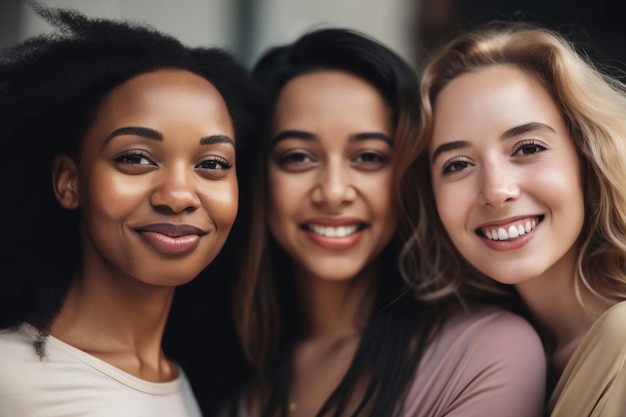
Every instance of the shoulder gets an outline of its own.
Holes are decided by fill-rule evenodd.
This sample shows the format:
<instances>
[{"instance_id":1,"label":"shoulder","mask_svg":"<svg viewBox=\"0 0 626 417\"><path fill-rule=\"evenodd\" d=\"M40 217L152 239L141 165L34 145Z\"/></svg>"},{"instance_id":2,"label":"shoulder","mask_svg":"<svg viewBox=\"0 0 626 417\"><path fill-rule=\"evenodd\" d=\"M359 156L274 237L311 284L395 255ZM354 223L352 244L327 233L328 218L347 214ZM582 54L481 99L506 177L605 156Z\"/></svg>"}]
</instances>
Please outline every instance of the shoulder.
<instances>
[{"instance_id":1,"label":"shoulder","mask_svg":"<svg viewBox=\"0 0 626 417\"><path fill-rule=\"evenodd\" d=\"M595 337L600 338L608 342L614 342L617 348L618 347L626 353L626 333L624 330L626 327L626 300L613 306L603 313L596 321L589 331L588 334Z\"/></svg>"},{"instance_id":2,"label":"shoulder","mask_svg":"<svg viewBox=\"0 0 626 417\"><path fill-rule=\"evenodd\" d=\"M608 309L599 317L588 331L570 359L553 392L548 407L552 417L576 415L610 416L625 415L626 409L626 404L623 399L623 394L626 390L626 333L624 329L626 325L626 302L621 302Z\"/></svg>"},{"instance_id":3,"label":"shoulder","mask_svg":"<svg viewBox=\"0 0 626 417\"><path fill-rule=\"evenodd\" d=\"M447 319L426 350L407 398L406 409L410 417L433 416L504 415L524 417L541 415L544 406L546 361L541 340L531 325L522 317L496 307L474 307L458 310Z\"/></svg>"},{"instance_id":4,"label":"shoulder","mask_svg":"<svg viewBox=\"0 0 626 417\"><path fill-rule=\"evenodd\" d=\"M542 358L544 356L542 343L536 331L525 318L511 312L498 308L490 307L474 307L458 311L450 317L442 329L442 334L448 332L465 343L468 347L475 346L484 352L489 351L501 356L511 356L513 352L524 351ZM506 347L510 350L503 351L502 347Z\"/></svg>"},{"instance_id":5,"label":"shoulder","mask_svg":"<svg viewBox=\"0 0 626 417\"><path fill-rule=\"evenodd\" d=\"M4 364L12 363L16 361L26 360L31 360L37 356L34 345L37 340L37 330L27 324L23 324L16 328L6 329L0 330L0 362Z\"/></svg>"},{"instance_id":6,"label":"shoulder","mask_svg":"<svg viewBox=\"0 0 626 417\"><path fill-rule=\"evenodd\" d=\"M495 369L502 371L506 369L525 369L529 372L532 368L538 373L544 372L546 364L542 342L537 332L525 318L511 312L492 306L474 306L457 310L447 319L434 337L426 352L427 354L436 356L440 359L453 360L458 363L464 363L464 372L478 374L491 372Z\"/></svg>"},{"instance_id":7,"label":"shoulder","mask_svg":"<svg viewBox=\"0 0 626 417\"><path fill-rule=\"evenodd\" d=\"M21 383L23 375L32 374L44 366L44 362L37 352L35 346L38 340L38 330L27 324L23 324L17 328L0 330L0 392L5 383L14 388L20 380Z\"/></svg>"},{"instance_id":8,"label":"shoulder","mask_svg":"<svg viewBox=\"0 0 626 417\"><path fill-rule=\"evenodd\" d=\"M626 327L626 300L611 307L598 317L594 323L585 335L579 346L574 354L573 359L581 355L586 356L593 352L602 356L609 356L615 359L626 357L626 333L624 330Z\"/></svg>"},{"instance_id":9,"label":"shoulder","mask_svg":"<svg viewBox=\"0 0 626 417\"><path fill-rule=\"evenodd\" d=\"M460 318L456 318L462 327L462 331L458 335L457 343L462 343L463 353L461 359L466 362L468 370L478 375L483 374L503 373L505 377L510 373L522 372L521 376L526 375L531 379L537 379L546 369L545 355L542 342L538 334L526 319L508 311L493 307L485 307L468 311Z\"/></svg>"},{"instance_id":10,"label":"shoulder","mask_svg":"<svg viewBox=\"0 0 626 417\"><path fill-rule=\"evenodd\" d=\"M38 394L40 373L36 371L42 368L42 363L35 350L33 343L36 339L32 339L26 328L22 326L15 329L6 329L0 330L0 415L35 415L33 396Z\"/></svg>"},{"instance_id":11,"label":"shoulder","mask_svg":"<svg viewBox=\"0 0 626 417\"><path fill-rule=\"evenodd\" d=\"M608 309L598 318L587 332L572 356L563 374L576 373L586 366L589 366L589 370L599 370L601 365L615 370L618 363L623 372L626 355L626 333L624 330L626 327L626 301L617 304Z\"/></svg>"}]
</instances>

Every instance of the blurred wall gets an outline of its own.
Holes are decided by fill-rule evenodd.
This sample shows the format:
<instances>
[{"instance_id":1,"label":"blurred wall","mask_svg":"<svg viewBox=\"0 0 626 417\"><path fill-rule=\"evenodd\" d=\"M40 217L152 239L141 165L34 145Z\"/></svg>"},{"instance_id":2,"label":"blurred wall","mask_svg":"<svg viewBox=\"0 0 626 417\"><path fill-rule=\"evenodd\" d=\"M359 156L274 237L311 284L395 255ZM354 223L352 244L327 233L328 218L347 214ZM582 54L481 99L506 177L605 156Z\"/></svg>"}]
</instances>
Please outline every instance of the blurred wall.
<instances>
[{"instance_id":1,"label":"blurred wall","mask_svg":"<svg viewBox=\"0 0 626 417\"><path fill-rule=\"evenodd\" d=\"M314 28L338 26L362 31L387 45L411 63L415 60L413 41L418 1L411 0L250 0L249 11L251 16L249 46L246 58L252 61L256 60L261 52L267 47L290 42L305 32Z\"/></svg>"},{"instance_id":2,"label":"blurred wall","mask_svg":"<svg viewBox=\"0 0 626 417\"><path fill-rule=\"evenodd\" d=\"M626 27L623 23L623 0L418 0L419 7L416 40L416 60L421 63L424 57L461 29L473 28L491 20L519 20L537 23L560 31L585 50L589 56L599 63L622 71L626 70Z\"/></svg>"},{"instance_id":3,"label":"blurred wall","mask_svg":"<svg viewBox=\"0 0 626 417\"><path fill-rule=\"evenodd\" d=\"M46 5L75 8L91 16L141 20L177 37L186 44L226 47L236 53L247 65L252 65L265 48L290 41L309 29L324 26L342 26L362 31L381 41L418 67L429 53L457 31L493 19L523 18L558 29L587 47L591 55L617 66L626 67L626 25L622 25L621 0L39 0ZM16 0L0 0L0 49L13 44L32 34L47 30L47 25L35 16L28 7Z\"/></svg>"},{"instance_id":4,"label":"blurred wall","mask_svg":"<svg viewBox=\"0 0 626 417\"><path fill-rule=\"evenodd\" d=\"M165 32L173 35L193 46L212 44L236 47L236 9L237 1L225 0L185 0L179 1L163 0L46 0L39 2L48 6L70 8L78 10L89 16L143 21ZM2 38L0 47L22 40L31 35L51 30L48 24L35 15L27 5L11 0L0 0L0 23L6 21L11 31L4 36L5 28L0 34Z\"/></svg>"},{"instance_id":5,"label":"blurred wall","mask_svg":"<svg viewBox=\"0 0 626 417\"><path fill-rule=\"evenodd\" d=\"M291 41L304 32L316 27L327 26L342 26L362 31L385 43L410 62L414 61L413 35L416 19L417 2L413 0L105 0L39 0L44 5L77 9L89 16L142 21L176 37L186 44L194 46L221 46L232 50L247 64L252 65L264 48ZM31 35L47 31L51 28L33 13L28 6L15 0L0 0L0 49L21 41Z\"/></svg>"}]
</instances>

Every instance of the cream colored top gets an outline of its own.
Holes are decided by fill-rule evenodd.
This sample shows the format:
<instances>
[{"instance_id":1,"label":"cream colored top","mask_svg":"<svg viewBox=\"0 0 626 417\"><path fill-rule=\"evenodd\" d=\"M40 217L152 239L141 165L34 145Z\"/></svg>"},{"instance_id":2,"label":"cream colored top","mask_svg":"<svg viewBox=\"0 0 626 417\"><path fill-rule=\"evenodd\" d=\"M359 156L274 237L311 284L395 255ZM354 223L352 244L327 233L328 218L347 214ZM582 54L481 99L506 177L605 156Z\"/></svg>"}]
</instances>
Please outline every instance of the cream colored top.
<instances>
[{"instance_id":1,"label":"cream colored top","mask_svg":"<svg viewBox=\"0 0 626 417\"><path fill-rule=\"evenodd\" d=\"M200 417L201 413L186 377L181 370L178 378L170 382L158 383L142 380L51 336L46 338L46 356L42 359L36 354L33 344L37 336L37 330L26 323L16 330L0 330L0 417L195 417Z\"/></svg>"},{"instance_id":2,"label":"cream colored top","mask_svg":"<svg viewBox=\"0 0 626 417\"><path fill-rule=\"evenodd\" d=\"M560 378L548 404L548 410L550 417L626 417L626 301L616 304L600 316L589 330L573 354Z\"/></svg>"}]
</instances>

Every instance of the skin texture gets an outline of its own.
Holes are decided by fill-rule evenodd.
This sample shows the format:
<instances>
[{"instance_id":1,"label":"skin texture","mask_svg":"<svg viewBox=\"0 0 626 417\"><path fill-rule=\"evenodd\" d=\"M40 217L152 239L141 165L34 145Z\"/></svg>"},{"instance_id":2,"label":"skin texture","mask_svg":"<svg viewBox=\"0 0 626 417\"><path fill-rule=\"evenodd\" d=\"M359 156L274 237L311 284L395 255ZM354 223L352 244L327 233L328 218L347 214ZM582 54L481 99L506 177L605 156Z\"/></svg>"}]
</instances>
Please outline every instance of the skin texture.
<instances>
[{"instance_id":1,"label":"skin texture","mask_svg":"<svg viewBox=\"0 0 626 417\"><path fill-rule=\"evenodd\" d=\"M194 279L214 258L221 249L233 224L238 209L238 188L235 169L234 133L230 118L222 97L208 81L192 73L178 70L163 70L134 77L111 91L99 109L98 116L85 135L78 165L65 156L58 157L54 166L55 194L66 209L80 209L83 250L83 264L51 331L53 335L144 379L159 381L171 379L176 373L175 368L163 357L160 342L175 287Z\"/></svg>"},{"instance_id":2,"label":"skin texture","mask_svg":"<svg viewBox=\"0 0 626 417\"><path fill-rule=\"evenodd\" d=\"M346 280L355 277L374 260L393 235L396 220L390 197L391 181L391 128L388 108L377 90L358 78L345 73L329 71L300 76L289 82L283 89L278 99L273 126L274 145L270 156L269 171L270 194L269 226L273 235L294 260L300 273L327 280ZM324 237L309 230L314 226L357 226L357 232L342 238Z\"/></svg>"},{"instance_id":3,"label":"skin texture","mask_svg":"<svg viewBox=\"0 0 626 417\"><path fill-rule=\"evenodd\" d=\"M431 158L436 153L432 166L433 187L440 217L455 246L470 263L489 276L501 282L531 287L548 284L552 277L572 276L577 248L577 240L582 228L584 211L580 167L577 153L560 112L552 99L542 86L519 70L509 67L496 66L460 76L443 89L435 104L435 126L430 149ZM533 230L510 240L491 240L484 236L485 231L504 230L534 221L538 223Z\"/></svg>"},{"instance_id":4,"label":"skin texture","mask_svg":"<svg viewBox=\"0 0 626 417\"><path fill-rule=\"evenodd\" d=\"M358 346L362 330L370 316L377 274L376 259L393 235L396 224L396 216L391 197L392 166L392 129L389 109L378 91L360 78L340 71L324 71L296 77L286 84L279 96L275 111L272 135L274 143L269 159L269 187L270 195L268 221L270 231L294 262L294 276L306 327L294 350L293 363L293 376L289 395L299 416L314 416L345 374ZM325 237L330 231L343 237ZM361 392L363 384L358 384L355 391ZM320 227L317 233L311 231L312 226Z\"/></svg>"},{"instance_id":5,"label":"skin texture","mask_svg":"<svg viewBox=\"0 0 626 417\"><path fill-rule=\"evenodd\" d=\"M436 99L434 109L434 131L429 149L433 189L440 217L453 243L465 259L482 272L500 282L515 285L542 332L551 367L552 380L558 377L584 334L606 305L584 289L577 296L574 284L576 259L579 249L578 239L584 223L583 191L579 158L562 116L554 101L544 88L530 76L515 68L499 65L462 75L451 81ZM507 229L535 219L539 222L531 232L510 240L493 240L483 236L484 230Z\"/></svg>"}]
</instances>

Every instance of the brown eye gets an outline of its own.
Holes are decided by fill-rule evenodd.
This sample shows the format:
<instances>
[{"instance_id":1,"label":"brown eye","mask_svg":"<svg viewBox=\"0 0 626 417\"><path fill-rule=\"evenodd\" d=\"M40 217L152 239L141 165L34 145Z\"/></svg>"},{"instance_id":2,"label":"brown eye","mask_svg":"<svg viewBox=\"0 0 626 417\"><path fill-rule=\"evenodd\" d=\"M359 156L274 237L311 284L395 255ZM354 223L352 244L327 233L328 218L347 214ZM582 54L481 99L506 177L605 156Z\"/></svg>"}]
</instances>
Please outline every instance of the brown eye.
<instances>
[{"instance_id":1,"label":"brown eye","mask_svg":"<svg viewBox=\"0 0 626 417\"><path fill-rule=\"evenodd\" d=\"M281 164L303 164L308 163L313 161L306 153L298 152L294 152L288 154L284 156L280 159Z\"/></svg>"},{"instance_id":2,"label":"brown eye","mask_svg":"<svg viewBox=\"0 0 626 417\"><path fill-rule=\"evenodd\" d=\"M375 164L385 162L386 159L381 155L379 153L373 152L363 152L358 155L356 159L356 162L368 164Z\"/></svg>"},{"instance_id":3,"label":"brown eye","mask_svg":"<svg viewBox=\"0 0 626 417\"><path fill-rule=\"evenodd\" d=\"M444 165L442 170L443 174L450 174L461 171L471 166L472 164L468 161L461 159L457 159L459 160L453 160L448 162Z\"/></svg>"},{"instance_id":4,"label":"brown eye","mask_svg":"<svg viewBox=\"0 0 626 417\"><path fill-rule=\"evenodd\" d=\"M114 161L118 163L133 165L157 165L151 160L150 160L145 152L137 151L127 151L122 153L115 156Z\"/></svg>"},{"instance_id":5,"label":"brown eye","mask_svg":"<svg viewBox=\"0 0 626 417\"><path fill-rule=\"evenodd\" d=\"M214 170L225 170L229 169L233 166L225 159L217 157L214 157L203 161L199 164L195 167L201 169Z\"/></svg>"},{"instance_id":6,"label":"brown eye","mask_svg":"<svg viewBox=\"0 0 626 417\"><path fill-rule=\"evenodd\" d=\"M514 150L513 155L521 156L530 155L542 152L548 148L544 144L539 141L535 140L527 140L521 142L516 146Z\"/></svg>"}]
</instances>

